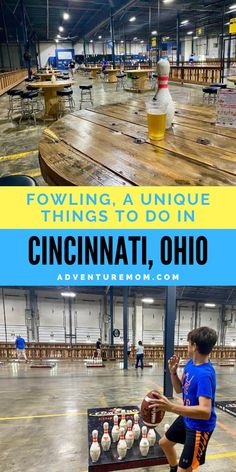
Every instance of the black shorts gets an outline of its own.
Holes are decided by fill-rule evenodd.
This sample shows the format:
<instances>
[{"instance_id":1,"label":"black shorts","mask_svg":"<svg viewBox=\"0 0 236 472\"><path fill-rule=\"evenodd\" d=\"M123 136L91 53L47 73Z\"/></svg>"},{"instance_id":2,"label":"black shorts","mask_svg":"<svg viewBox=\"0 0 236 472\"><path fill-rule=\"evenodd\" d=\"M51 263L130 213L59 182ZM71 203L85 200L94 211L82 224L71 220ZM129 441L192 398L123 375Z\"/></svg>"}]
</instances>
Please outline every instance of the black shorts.
<instances>
[{"instance_id":1,"label":"black shorts","mask_svg":"<svg viewBox=\"0 0 236 472\"><path fill-rule=\"evenodd\" d=\"M213 432L204 432L198 431L191 429L186 426L182 417L180 415L174 422L170 427L165 434L166 438L170 441L176 443L185 444L179 461L179 466L183 469L188 469L190 466L194 470L205 463L205 459L207 447L210 438Z\"/></svg>"}]
</instances>

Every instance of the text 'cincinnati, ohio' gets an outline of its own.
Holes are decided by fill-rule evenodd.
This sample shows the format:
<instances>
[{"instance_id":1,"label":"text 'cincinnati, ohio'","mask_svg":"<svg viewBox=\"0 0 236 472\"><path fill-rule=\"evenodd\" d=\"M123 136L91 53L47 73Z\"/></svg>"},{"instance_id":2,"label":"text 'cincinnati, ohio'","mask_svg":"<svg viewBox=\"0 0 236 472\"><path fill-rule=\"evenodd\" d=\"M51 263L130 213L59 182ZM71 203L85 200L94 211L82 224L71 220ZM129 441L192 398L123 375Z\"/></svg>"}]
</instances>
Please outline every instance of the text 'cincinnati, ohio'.
<instances>
[{"instance_id":1,"label":"text 'cincinnati, ohio'","mask_svg":"<svg viewBox=\"0 0 236 472\"><path fill-rule=\"evenodd\" d=\"M127 236L112 237L114 236L80 236L76 237L70 236L62 237L64 236L30 236L28 243L28 259L30 264L35 265L97 265L148 265L149 271L152 267L154 262L160 262L165 265L175 264L176 265L205 265L208 260L208 241L206 237L202 236L195 237L191 236L172 237L168 236L164 236L156 239L156 244L150 244L147 236Z\"/></svg>"}]
</instances>

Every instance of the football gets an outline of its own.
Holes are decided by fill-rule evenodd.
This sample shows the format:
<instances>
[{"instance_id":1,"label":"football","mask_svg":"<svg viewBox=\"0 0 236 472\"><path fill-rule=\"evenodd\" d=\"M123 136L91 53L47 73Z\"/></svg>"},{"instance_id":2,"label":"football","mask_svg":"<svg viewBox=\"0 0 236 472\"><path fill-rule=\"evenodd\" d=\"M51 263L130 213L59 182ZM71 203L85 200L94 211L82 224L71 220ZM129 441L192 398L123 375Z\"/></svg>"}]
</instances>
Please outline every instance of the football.
<instances>
[{"instance_id":1,"label":"football","mask_svg":"<svg viewBox=\"0 0 236 472\"><path fill-rule=\"evenodd\" d=\"M152 407L154 408L149 408L150 404L150 401L156 398L153 394L153 391L149 391L143 400L141 405L140 412L143 421L145 425L154 428L163 420L165 413L165 412L160 410L155 406ZM155 393L160 393L156 391Z\"/></svg>"}]
</instances>

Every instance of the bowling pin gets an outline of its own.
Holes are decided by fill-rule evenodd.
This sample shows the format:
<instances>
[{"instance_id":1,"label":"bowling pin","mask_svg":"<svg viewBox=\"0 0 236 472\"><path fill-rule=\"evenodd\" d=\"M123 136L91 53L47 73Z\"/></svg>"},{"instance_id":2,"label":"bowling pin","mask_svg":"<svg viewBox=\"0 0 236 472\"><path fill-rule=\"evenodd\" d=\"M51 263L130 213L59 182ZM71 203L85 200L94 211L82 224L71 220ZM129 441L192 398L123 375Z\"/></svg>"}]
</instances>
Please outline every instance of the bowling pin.
<instances>
[{"instance_id":1,"label":"bowling pin","mask_svg":"<svg viewBox=\"0 0 236 472\"><path fill-rule=\"evenodd\" d=\"M139 439L141 430L139 424L138 420L139 420L138 414L135 414L134 417L134 424L132 429L134 434L134 438L135 440Z\"/></svg>"},{"instance_id":2,"label":"bowling pin","mask_svg":"<svg viewBox=\"0 0 236 472\"><path fill-rule=\"evenodd\" d=\"M119 439L119 430L118 421L118 417L116 414L114 417L114 425L112 429L112 432L111 433L113 442L117 442Z\"/></svg>"},{"instance_id":3,"label":"bowling pin","mask_svg":"<svg viewBox=\"0 0 236 472\"><path fill-rule=\"evenodd\" d=\"M109 434L109 425L106 421L103 425L103 427L104 433L102 437L101 444L103 451L108 451L110 449L111 443L111 438Z\"/></svg>"},{"instance_id":4,"label":"bowling pin","mask_svg":"<svg viewBox=\"0 0 236 472\"><path fill-rule=\"evenodd\" d=\"M121 415L121 420L119 426L121 428L123 428L125 433L126 433L127 429L127 422L125 416L125 410L122 410Z\"/></svg>"},{"instance_id":5,"label":"bowling pin","mask_svg":"<svg viewBox=\"0 0 236 472\"><path fill-rule=\"evenodd\" d=\"M168 86L170 70L170 65L168 59L160 59L157 65L158 79L157 77L158 83L158 91L156 95L156 99L159 104L167 106L167 122L166 129L169 129L172 125L174 117L175 112L175 108L173 100L169 91L169 86Z\"/></svg>"},{"instance_id":6,"label":"bowling pin","mask_svg":"<svg viewBox=\"0 0 236 472\"><path fill-rule=\"evenodd\" d=\"M149 444L150 446L154 446L154 445L156 441L156 433L154 429L152 428L150 428L147 435L147 440L148 438Z\"/></svg>"},{"instance_id":7,"label":"bowling pin","mask_svg":"<svg viewBox=\"0 0 236 472\"><path fill-rule=\"evenodd\" d=\"M165 424L164 427L164 432L166 433L170 427L170 425L169 424Z\"/></svg>"},{"instance_id":8,"label":"bowling pin","mask_svg":"<svg viewBox=\"0 0 236 472\"><path fill-rule=\"evenodd\" d=\"M120 429L119 433L120 437L117 447L118 458L119 460L124 459L127 453L127 445L124 434L125 434L124 428L120 428Z\"/></svg>"},{"instance_id":9,"label":"bowling pin","mask_svg":"<svg viewBox=\"0 0 236 472\"><path fill-rule=\"evenodd\" d=\"M133 421L129 420L127 422L127 431L125 437L125 438L127 445L127 449L131 449L133 445L134 441L134 432L132 430L132 422Z\"/></svg>"},{"instance_id":10,"label":"bowling pin","mask_svg":"<svg viewBox=\"0 0 236 472\"><path fill-rule=\"evenodd\" d=\"M93 440L92 444L90 448L90 456L93 463L97 462L99 459L101 453L101 449L99 444L98 443L98 432L97 430L93 430L92 432L92 436Z\"/></svg>"},{"instance_id":11,"label":"bowling pin","mask_svg":"<svg viewBox=\"0 0 236 472\"><path fill-rule=\"evenodd\" d=\"M141 455L144 457L146 457L148 455L149 449L149 442L147 438L147 428L148 427L144 426L142 428L142 439L141 439L139 447Z\"/></svg>"}]
</instances>

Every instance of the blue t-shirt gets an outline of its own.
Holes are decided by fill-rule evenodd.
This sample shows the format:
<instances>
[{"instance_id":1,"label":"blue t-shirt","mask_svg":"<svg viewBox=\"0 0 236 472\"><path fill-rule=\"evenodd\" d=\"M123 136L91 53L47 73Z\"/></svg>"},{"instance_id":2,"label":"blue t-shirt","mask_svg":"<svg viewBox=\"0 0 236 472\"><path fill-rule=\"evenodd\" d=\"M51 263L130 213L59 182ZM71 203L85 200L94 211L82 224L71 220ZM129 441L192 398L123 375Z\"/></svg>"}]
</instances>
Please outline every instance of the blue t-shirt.
<instances>
[{"instance_id":1,"label":"blue t-shirt","mask_svg":"<svg viewBox=\"0 0 236 472\"><path fill-rule=\"evenodd\" d=\"M25 344L26 346L25 340L22 338L17 338L16 341L16 348L19 349L25 349Z\"/></svg>"},{"instance_id":2,"label":"blue t-shirt","mask_svg":"<svg viewBox=\"0 0 236 472\"><path fill-rule=\"evenodd\" d=\"M199 365L195 365L191 359L186 365L184 371L182 381L182 389L183 401L185 406L195 406L199 404L198 397L206 397L212 399L212 406L210 420L192 419L187 417L183 417L186 426L196 431L201 431L210 432L214 430L216 423L216 414L214 409L215 405L216 379L215 371L210 361L207 363Z\"/></svg>"}]
</instances>

